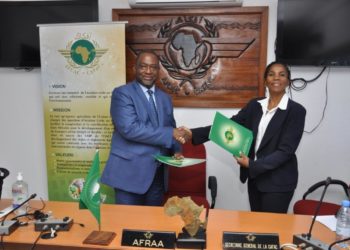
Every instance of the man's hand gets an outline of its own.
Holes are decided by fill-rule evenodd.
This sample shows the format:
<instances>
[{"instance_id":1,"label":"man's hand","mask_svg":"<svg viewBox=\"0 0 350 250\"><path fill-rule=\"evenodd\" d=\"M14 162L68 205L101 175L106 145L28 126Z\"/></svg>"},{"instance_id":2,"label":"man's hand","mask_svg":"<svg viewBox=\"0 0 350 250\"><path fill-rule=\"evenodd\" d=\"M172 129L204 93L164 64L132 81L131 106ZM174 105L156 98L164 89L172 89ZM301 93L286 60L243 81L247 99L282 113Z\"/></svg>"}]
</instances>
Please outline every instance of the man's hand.
<instances>
[{"instance_id":1,"label":"man's hand","mask_svg":"<svg viewBox=\"0 0 350 250\"><path fill-rule=\"evenodd\" d=\"M182 126L181 127L174 129L174 138L179 142L183 144L185 144L187 142L192 140L192 132L189 128ZM175 129L176 131L176 136L175 133Z\"/></svg>"},{"instance_id":2,"label":"man's hand","mask_svg":"<svg viewBox=\"0 0 350 250\"><path fill-rule=\"evenodd\" d=\"M184 131L185 133L185 138L186 142L192 140L192 131L188 128L184 126L180 126L182 127L179 127L179 129Z\"/></svg>"},{"instance_id":3,"label":"man's hand","mask_svg":"<svg viewBox=\"0 0 350 250\"><path fill-rule=\"evenodd\" d=\"M185 131L179 128L175 128L173 131L173 135L174 139L181 143L182 144L184 144L186 142L185 137Z\"/></svg>"},{"instance_id":4,"label":"man's hand","mask_svg":"<svg viewBox=\"0 0 350 250\"><path fill-rule=\"evenodd\" d=\"M185 158L184 157L181 152L176 152L173 156L173 158L177 160L181 160Z\"/></svg>"}]
</instances>

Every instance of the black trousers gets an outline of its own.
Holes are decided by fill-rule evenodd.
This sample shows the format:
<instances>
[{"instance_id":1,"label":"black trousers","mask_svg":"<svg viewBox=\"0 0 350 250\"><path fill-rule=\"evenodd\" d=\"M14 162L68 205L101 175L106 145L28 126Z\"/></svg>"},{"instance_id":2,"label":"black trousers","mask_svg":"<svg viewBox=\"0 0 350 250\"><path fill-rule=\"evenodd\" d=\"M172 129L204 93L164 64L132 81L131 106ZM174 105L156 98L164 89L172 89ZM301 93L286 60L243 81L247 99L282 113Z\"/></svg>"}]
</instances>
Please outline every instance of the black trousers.
<instances>
[{"instance_id":1,"label":"black trousers","mask_svg":"<svg viewBox=\"0 0 350 250\"><path fill-rule=\"evenodd\" d=\"M255 181L248 181L248 192L251 211L260 212L286 213L288 212L289 205L294 193L294 190L289 192L263 192L259 191L254 182Z\"/></svg>"}]
</instances>

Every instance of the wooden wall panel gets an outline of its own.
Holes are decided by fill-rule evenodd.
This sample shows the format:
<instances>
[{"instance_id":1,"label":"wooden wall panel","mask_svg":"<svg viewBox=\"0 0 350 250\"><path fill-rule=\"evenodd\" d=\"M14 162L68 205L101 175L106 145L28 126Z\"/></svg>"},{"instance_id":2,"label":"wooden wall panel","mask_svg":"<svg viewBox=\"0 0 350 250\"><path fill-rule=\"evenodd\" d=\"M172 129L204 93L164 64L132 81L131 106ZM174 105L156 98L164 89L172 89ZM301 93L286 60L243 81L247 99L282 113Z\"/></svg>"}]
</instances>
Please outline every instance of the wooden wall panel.
<instances>
[{"instance_id":1,"label":"wooden wall panel","mask_svg":"<svg viewBox=\"0 0 350 250\"><path fill-rule=\"evenodd\" d=\"M241 107L248 102L251 98L264 95L263 72L266 66L267 44L268 7L235 7L231 8L155 9L113 9L111 18L115 21L128 21L126 32L126 53L127 81L134 79L134 66L137 53L144 49L152 49L159 55L161 62L160 78L157 85L172 96L175 107L195 107L218 108Z\"/></svg>"}]
</instances>

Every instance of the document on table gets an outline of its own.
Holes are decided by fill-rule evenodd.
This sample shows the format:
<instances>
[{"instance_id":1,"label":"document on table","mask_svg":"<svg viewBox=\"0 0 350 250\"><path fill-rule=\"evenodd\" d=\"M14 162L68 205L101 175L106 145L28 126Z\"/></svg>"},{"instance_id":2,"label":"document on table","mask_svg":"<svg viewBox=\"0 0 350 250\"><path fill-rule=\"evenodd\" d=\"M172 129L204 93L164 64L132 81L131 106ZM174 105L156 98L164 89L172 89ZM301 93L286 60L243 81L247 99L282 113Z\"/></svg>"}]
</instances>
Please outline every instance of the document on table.
<instances>
[{"instance_id":1,"label":"document on table","mask_svg":"<svg viewBox=\"0 0 350 250\"><path fill-rule=\"evenodd\" d=\"M336 220L337 220L335 216L333 215L321 215L323 216L318 216L316 217L316 221L320 222L321 223L330 229L330 230L335 231L336 231Z\"/></svg>"},{"instance_id":2,"label":"document on table","mask_svg":"<svg viewBox=\"0 0 350 250\"><path fill-rule=\"evenodd\" d=\"M171 156L155 155L155 159L163 163L176 167L185 167L195 165L206 161L205 159L191 158L175 159L172 157Z\"/></svg>"}]
</instances>

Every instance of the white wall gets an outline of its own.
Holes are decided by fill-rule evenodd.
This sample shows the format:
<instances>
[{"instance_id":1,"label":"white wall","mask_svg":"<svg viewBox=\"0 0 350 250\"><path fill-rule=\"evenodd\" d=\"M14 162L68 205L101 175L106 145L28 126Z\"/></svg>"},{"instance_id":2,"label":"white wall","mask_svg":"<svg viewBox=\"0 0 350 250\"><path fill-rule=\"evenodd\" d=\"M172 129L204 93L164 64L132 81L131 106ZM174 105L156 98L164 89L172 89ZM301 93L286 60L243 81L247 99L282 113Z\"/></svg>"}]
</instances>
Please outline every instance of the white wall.
<instances>
[{"instance_id":1,"label":"white wall","mask_svg":"<svg viewBox=\"0 0 350 250\"><path fill-rule=\"evenodd\" d=\"M301 197L304 191L313 183L329 176L342 179L350 184L350 169L347 165L350 161L350 153L348 153L348 142L350 138L350 131L346 122L350 121L350 100L348 96L350 92L350 67L331 68L328 75L328 70L316 81L300 92L293 92L293 98L307 108L306 130L312 129L320 120L325 102L325 86L328 79L328 104L323 121L318 129L312 134L304 134L298 153L300 177L294 200ZM47 199L47 187L43 116L40 80L40 69L27 72L4 68L0 68L0 167L6 167L11 171L11 175L5 180L3 193L3 197L10 197L10 186L15 179L17 171L22 171L30 187L30 193L36 192L38 196ZM206 143L207 155L208 175L215 175L218 179L218 187L217 208L241 210L249 210L246 186L240 183L238 177L238 167L232 157L212 143ZM189 127L196 127L210 124L217 109L175 108L175 114L178 125L185 125ZM274 60L273 46L276 34L277 0L244 0L244 6L269 6L268 62ZM100 21L111 21L111 8L128 8L127 0L100 0ZM322 69L317 67L292 67L292 77L301 77L308 79L315 77ZM330 190L327 196L332 200L337 201L342 198L341 193ZM235 109L219 109L223 114L230 116L238 111Z\"/></svg>"}]
</instances>

